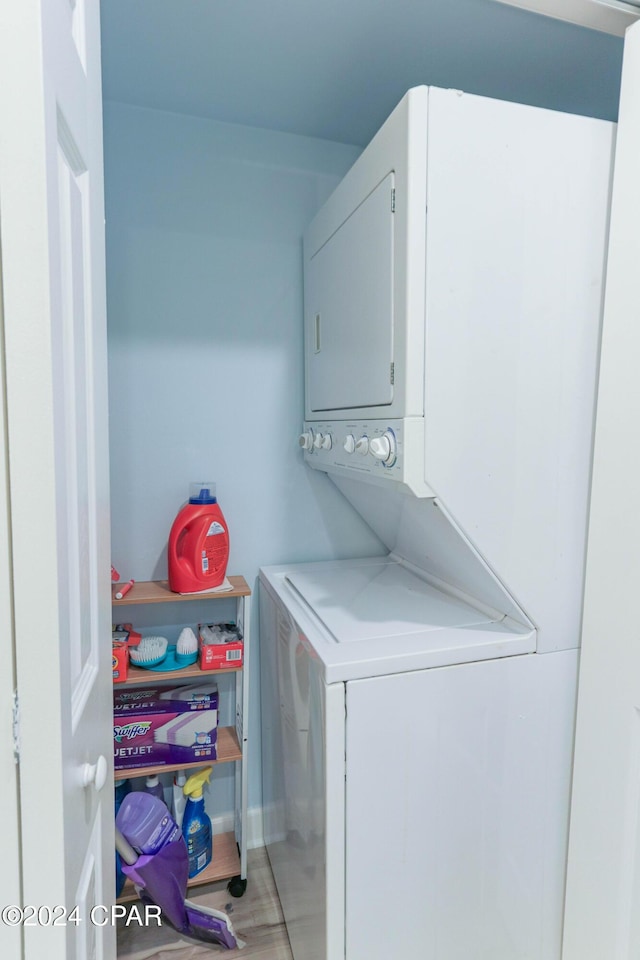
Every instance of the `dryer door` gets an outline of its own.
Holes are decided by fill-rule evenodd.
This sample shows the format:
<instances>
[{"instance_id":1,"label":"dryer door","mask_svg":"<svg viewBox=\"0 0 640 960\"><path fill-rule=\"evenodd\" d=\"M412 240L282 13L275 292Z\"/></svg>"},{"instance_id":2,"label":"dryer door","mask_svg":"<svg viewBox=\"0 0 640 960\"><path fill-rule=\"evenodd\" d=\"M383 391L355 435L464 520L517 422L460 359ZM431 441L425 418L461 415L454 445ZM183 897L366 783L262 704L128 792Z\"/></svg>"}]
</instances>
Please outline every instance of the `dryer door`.
<instances>
[{"instance_id":1,"label":"dryer door","mask_svg":"<svg viewBox=\"0 0 640 960\"><path fill-rule=\"evenodd\" d=\"M310 256L305 269L305 330L308 402L313 412L391 405L393 394L393 240L394 173L389 173L368 196L355 206L350 214L326 242Z\"/></svg>"}]
</instances>

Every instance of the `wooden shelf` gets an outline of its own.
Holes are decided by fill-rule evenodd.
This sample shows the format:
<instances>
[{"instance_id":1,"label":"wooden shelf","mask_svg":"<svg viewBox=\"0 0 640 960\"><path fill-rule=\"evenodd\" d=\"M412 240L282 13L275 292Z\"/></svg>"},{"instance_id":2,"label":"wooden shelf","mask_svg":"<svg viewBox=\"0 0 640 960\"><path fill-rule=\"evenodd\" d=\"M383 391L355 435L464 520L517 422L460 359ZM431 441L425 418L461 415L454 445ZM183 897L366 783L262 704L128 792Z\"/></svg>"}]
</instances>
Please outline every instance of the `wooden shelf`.
<instances>
[{"instance_id":1,"label":"wooden shelf","mask_svg":"<svg viewBox=\"0 0 640 960\"><path fill-rule=\"evenodd\" d=\"M242 759L242 752L234 727L219 727L217 731L217 757L214 761L205 759L192 763L182 763L146 766L137 768L118 769L114 771L114 781L152 775L181 769L200 768L214 764L237 761Z\"/></svg>"},{"instance_id":2,"label":"wooden shelf","mask_svg":"<svg viewBox=\"0 0 640 960\"><path fill-rule=\"evenodd\" d=\"M196 876L188 881L188 887L196 886L234 877L240 875L240 863L235 836L233 832L214 835L212 860L208 867ZM127 879L121 895L118 899L118 903L128 902L139 899L131 882Z\"/></svg>"},{"instance_id":3,"label":"wooden shelf","mask_svg":"<svg viewBox=\"0 0 640 960\"><path fill-rule=\"evenodd\" d=\"M243 665L223 668L218 670L202 670L197 663L174 671L157 671L136 667L129 663L127 681L113 684L114 692L121 688L125 688L133 685L156 684L166 681L181 681L194 678L205 679L210 676L237 672L243 670Z\"/></svg>"},{"instance_id":4,"label":"wooden shelf","mask_svg":"<svg viewBox=\"0 0 640 960\"><path fill-rule=\"evenodd\" d=\"M173 592L169 589L168 581L158 581L136 582L126 596L121 600L115 599L115 594L123 584L114 584L112 588L112 599L113 607L147 604L191 602L201 600L207 601L217 599L235 598L251 595L251 591L243 576L229 576L228 579L233 586L232 590L219 592L215 591L189 594L181 594Z\"/></svg>"}]
</instances>

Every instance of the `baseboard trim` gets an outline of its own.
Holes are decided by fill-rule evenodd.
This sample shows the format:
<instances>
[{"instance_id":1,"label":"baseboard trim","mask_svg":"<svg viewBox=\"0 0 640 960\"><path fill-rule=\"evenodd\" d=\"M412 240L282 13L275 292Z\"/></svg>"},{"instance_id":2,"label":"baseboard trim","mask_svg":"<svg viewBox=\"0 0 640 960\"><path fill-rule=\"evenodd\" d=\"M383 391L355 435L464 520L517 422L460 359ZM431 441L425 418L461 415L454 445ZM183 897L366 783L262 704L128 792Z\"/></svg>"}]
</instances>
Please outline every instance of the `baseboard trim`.
<instances>
[{"instance_id":1,"label":"baseboard trim","mask_svg":"<svg viewBox=\"0 0 640 960\"><path fill-rule=\"evenodd\" d=\"M247 848L252 849L265 846L262 807L257 806L249 809L247 813L247 822L246 826L247 836ZM232 832L234 829L235 815L231 812L217 817L212 817L212 826L214 834Z\"/></svg>"}]
</instances>

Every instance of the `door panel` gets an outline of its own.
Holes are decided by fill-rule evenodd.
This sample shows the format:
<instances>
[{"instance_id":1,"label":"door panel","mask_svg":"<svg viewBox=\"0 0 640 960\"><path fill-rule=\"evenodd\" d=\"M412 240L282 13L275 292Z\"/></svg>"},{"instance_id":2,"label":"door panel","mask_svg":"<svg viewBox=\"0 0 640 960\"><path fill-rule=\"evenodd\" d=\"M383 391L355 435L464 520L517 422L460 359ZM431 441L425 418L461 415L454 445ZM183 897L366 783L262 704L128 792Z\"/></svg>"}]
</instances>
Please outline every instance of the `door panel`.
<instances>
[{"instance_id":1,"label":"door panel","mask_svg":"<svg viewBox=\"0 0 640 960\"><path fill-rule=\"evenodd\" d=\"M639 329L637 319L640 296L640 182L637 175L640 152L640 24L629 28L625 42L619 121L616 148L594 453L581 653L564 940L563 960L635 960L640 954L640 666L636 601L640 572L640 514L638 507L640 393L638 386Z\"/></svg>"},{"instance_id":2,"label":"door panel","mask_svg":"<svg viewBox=\"0 0 640 960\"><path fill-rule=\"evenodd\" d=\"M7 382L7 409L17 680L21 714L20 797L23 903L80 909L80 925L24 928L24 957L30 960L114 960L115 930L90 924L89 912L93 904L110 904L114 891L110 638L109 513L104 236L99 13L98 0L28 0L19 4L3 4L0 13L0 124L4 143L0 155L0 212L3 240ZM106 777L95 778L97 760L106 760Z\"/></svg>"},{"instance_id":3,"label":"door panel","mask_svg":"<svg viewBox=\"0 0 640 960\"><path fill-rule=\"evenodd\" d=\"M307 378L311 409L315 412L390 404L393 398L391 367L393 359L393 230L392 195L394 176L391 172L356 208L340 227L310 259L305 276Z\"/></svg>"},{"instance_id":4,"label":"door panel","mask_svg":"<svg viewBox=\"0 0 640 960\"><path fill-rule=\"evenodd\" d=\"M73 726L91 687L91 674L95 674L96 656L92 645L91 616L92 598L90 566L81 561L91 553L91 544L95 539L89 510L91 438L87 436L90 398L88 392L85 300L87 296L84 257L86 242L84 224L87 214L86 167L66 125L62 125L58 117L58 141L61 283L62 308L55 339L60 348L58 379L62 386L56 399L57 427L56 445L59 461L60 486L66 495L61 498L59 506L63 520L60 540L59 569L67 588L62 597L62 615L68 626L70 646L70 679L72 684ZM73 503L77 509L67 509Z\"/></svg>"}]
</instances>

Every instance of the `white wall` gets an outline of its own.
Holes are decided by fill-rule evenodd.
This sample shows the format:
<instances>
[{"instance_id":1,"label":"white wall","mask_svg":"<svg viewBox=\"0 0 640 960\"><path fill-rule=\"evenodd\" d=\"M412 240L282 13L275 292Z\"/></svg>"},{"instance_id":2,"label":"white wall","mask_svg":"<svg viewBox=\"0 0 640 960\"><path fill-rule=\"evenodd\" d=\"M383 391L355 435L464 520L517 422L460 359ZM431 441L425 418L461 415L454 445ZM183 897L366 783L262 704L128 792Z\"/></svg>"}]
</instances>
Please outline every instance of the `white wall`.
<instances>
[{"instance_id":1,"label":"white wall","mask_svg":"<svg viewBox=\"0 0 640 960\"><path fill-rule=\"evenodd\" d=\"M386 552L372 532L326 477L305 467L296 442L303 414L302 290L302 230L359 154L356 147L106 102L104 116L111 441L112 559L123 578L157 579L166 577L166 543L171 523L187 495L190 480L213 479L231 533L230 573L242 573L254 590L259 566L275 563L356 556ZM254 656L249 804L260 804L258 658ZM129 608L129 615L141 626L175 621L186 613L184 605L157 610ZM218 812L231 807L230 771L220 768L216 790ZM211 608L188 607L191 623L211 615ZM253 611L253 638L258 641L257 602Z\"/></svg>"}]
</instances>

